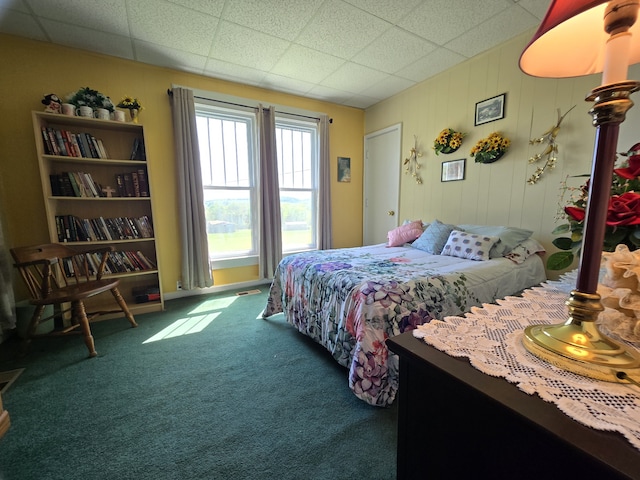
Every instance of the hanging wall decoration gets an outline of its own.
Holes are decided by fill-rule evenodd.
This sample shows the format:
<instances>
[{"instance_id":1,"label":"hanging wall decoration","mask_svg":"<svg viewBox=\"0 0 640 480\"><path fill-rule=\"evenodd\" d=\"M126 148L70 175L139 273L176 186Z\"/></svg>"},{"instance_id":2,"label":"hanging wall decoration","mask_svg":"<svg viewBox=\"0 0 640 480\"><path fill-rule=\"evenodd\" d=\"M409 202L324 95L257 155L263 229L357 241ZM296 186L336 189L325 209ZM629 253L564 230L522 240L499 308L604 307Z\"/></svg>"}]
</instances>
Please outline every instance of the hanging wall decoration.
<instances>
[{"instance_id":1,"label":"hanging wall decoration","mask_svg":"<svg viewBox=\"0 0 640 480\"><path fill-rule=\"evenodd\" d=\"M487 164L495 162L505 154L511 143L509 139L498 132L493 132L488 137L477 142L477 143L471 150L470 155L475 158L475 162Z\"/></svg>"},{"instance_id":2,"label":"hanging wall decoration","mask_svg":"<svg viewBox=\"0 0 640 480\"><path fill-rule=\"evenodd\" d=\"M546 143L546 148L541 152L536 154L529 158L528 163L533 164L537 163L544 159L542 166L538 166L533 174L527 181L527 183L534 186L547 169L554 169L557 161L558 146L556 138L560 130L560 126L564 118L576 105L574 105L562 116L560 109L557 109L558 117L557 123L539 137L529 141L530 145Z\"/></svg>"},{"instance_id":3,"label":"hanging wall decoration","mask_svg":"<svg viewBox=\"0 0 640 480\"><path fill-rule=\"evenodd\" d=\"M417 184L422 184L422 179L419 173L421 166L418 162L417 159L422 156L422 153L418 152L417 147L417 136L414 135L414 147L411 148L410 152L410 156L404 160L403 164L405 167L405 174L410 174L415 180Z\"/></svg>"},{"instance_id":4,"label":"hanging wall decoration","mask_svg":"<svg viewBox=\"0 0 640 480\"><path fill-rule=\"evenodd\" d=\"M448 154L452 153L459 149L462 144L463 137L467 134L460 132L458 132L450 128L446 128L440 132L440 133L434 141L434 149L437 156L439 153Z\"/></svg>"}]
</instances>

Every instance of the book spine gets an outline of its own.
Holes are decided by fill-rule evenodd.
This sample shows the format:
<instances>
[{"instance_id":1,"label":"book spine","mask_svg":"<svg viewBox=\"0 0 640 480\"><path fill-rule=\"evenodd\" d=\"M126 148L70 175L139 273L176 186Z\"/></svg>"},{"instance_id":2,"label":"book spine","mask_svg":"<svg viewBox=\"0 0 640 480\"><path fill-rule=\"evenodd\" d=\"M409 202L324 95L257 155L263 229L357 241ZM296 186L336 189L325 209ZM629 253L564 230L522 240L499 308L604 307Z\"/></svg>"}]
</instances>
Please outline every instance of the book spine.
<instances>
[{"instance_id":1,"label":"book spine","mask_svg":"<svg viewBox=\"0 0 640 480\"><path fill-rule=\"evenodd\" d=\"M146 170L142 168L141 168L137 170L137 173L139 181L140 195L142 197L149 197L149 187L147 177Z\"/></svg>"}]
</instances>

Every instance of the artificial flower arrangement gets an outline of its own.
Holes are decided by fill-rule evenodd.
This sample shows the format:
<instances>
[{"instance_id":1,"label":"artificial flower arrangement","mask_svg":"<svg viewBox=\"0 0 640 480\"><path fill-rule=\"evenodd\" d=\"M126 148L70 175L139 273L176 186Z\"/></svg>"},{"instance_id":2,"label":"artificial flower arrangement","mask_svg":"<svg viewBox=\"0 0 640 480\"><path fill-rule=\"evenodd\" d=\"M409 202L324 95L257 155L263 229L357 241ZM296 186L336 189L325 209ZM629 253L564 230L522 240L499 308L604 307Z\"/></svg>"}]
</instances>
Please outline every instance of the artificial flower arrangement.
<instances>
[{"instance_id":1,"label":"artificial flower arrangement","mask_svg":"<svg viewBox=\"0 0 640 480\"><path fill-rule=\"evenodd\" d=\"M131 110L133 109L142 110L143 108L138 99L129 96L125 96L117 105L117 107Z\"/></svg>"},{"instance_id":2,"label":"artificial flower arrangement","mask_svg":"<svg viewBox=\"0 0 640 480\"><path fill-rule=\"evenodd\" d=\"M84 87L73 93L68 95L66 100L77 108L83 106L87 106L93 109L103 108L111 112L115 110L114 106L109 97L89 87Z\"/></svg>"},{"instance_id":3,"label":"artificial flower arrangement","mask_svg":"<svg viewBox=\"0 0 640 480\"><path fill-rule=\"evenodd\" d=\"M509 139L498 132L493 132L488 137L477 142L477 143L471 150L470 155L475 158L475 163L483 163L485 164L492 163L499 159L508 149L511 143Z\"/></svg>"},{"instance_id":4,"label":"artificial flower arrangement","mask_svg":"<svg viewBox=\"0 0 640 480\"><path fill-rule=\"evenodd\" d=\"M629 152L621 154L629 157L625 165L614 170L607 214L603 251L613 252L618 245L625 245L631 250L635 250L640 244L640 142L632 147ZM562 251L550 255L547 261L547 269L552 270L559 270L569 267L579 253L581 248L586 206L588 197L589 185L590 178L580 187L568 187L565 180L561 186L562 190L561 203L568 194L570 202L558 212L558 217L565 217L569 222L560 225L551 232L556 235L564 235L553 240L553 244Z\"/></svg>"},{"instance_id":5,"label":"artificial flower arrangement","mask_svg":"<svg viewBox=\"0 0 640 480\"><path fill-rule=\"evenodd\" d=\"M440 133L434 142L434 149L437 156L439 153L448 154L454 152L462 145L462 140L466 133L458 132L450 128L445 128Z\"/></svg>"}]
</instances>

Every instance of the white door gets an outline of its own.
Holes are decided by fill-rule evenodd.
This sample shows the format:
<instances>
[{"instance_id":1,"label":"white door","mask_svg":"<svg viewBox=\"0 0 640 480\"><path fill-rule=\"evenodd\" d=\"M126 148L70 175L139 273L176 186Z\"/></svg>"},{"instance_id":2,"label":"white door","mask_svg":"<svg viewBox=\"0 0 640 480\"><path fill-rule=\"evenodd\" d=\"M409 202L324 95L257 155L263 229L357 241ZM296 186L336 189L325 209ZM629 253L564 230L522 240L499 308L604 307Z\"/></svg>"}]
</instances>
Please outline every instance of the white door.
<instances>
[{"instance_id":1,"label":"white door","mask_svg":"<svg viewBox=\"0 0 640 480\"><path fill-rule=\"evenodd\" d=\"M401 123L366 135L364 141L364 182L363 245L372 245L386 242L388 231L398 226L399 191L401 166Z\"/></svg>"}]
</instances>

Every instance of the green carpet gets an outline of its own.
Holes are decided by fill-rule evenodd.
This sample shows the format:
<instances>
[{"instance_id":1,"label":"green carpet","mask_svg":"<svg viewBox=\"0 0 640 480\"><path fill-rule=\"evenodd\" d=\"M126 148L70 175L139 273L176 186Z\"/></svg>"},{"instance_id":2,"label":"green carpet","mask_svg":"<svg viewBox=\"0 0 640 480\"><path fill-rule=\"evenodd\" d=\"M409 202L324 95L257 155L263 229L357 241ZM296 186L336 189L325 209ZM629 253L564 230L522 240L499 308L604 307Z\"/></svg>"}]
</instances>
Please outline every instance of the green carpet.
<instances>
[{"instance_id":1,"label":"green carpet","mask_svg":"<svg viewBox=\"0 0 640 480\"><path fill-rule=\"evenodd\" d=\"M19 360L9 354L13 340L0 345L5 359L0 362L0 371L25 369L2 397L11 418L11 427L0 443L0 480L59 479L218 479L223 480L246 479L346 479L389 480L395 478L397 407L382 409L368 405L355 397L348 387L347 370L339 366L324 349L296 331L280 314L267 320L258 317L266 304L266 286L259 295L236 296L234 292L168 301L164 312L136 316L139 327L132 330L124 318L92 324L98 357L89 360L81 337L36 339L28 356Z\"/></svg>"}]
</instances>

